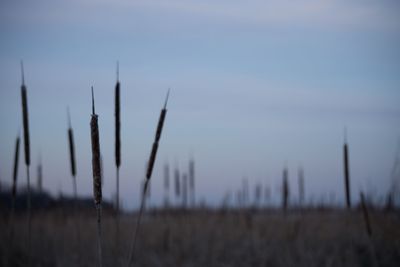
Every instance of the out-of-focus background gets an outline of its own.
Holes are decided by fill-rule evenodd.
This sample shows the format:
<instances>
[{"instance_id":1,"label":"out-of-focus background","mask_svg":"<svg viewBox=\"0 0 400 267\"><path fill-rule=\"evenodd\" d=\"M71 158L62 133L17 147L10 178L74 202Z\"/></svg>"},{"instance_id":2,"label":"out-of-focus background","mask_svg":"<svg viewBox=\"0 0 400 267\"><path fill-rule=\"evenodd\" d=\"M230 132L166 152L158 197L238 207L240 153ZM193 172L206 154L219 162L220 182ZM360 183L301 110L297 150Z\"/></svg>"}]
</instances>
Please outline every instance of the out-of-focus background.
<instances>
[{"instance_id":1,"label":"out-of-focus background","mask_svg":"<svg viewBox=\"0 0 400 267\"><path fill-rule=\"evenodd\" d=\"M11 184L14 139L22 127L20 100L21 76L19 62L24 61L30 115L32 166L37 166L41 154L43 169L43 187L52 194L73 194L69 171L66 108L70 108L76 142L78 194L91 197L92 189L89 122L91 113L90 86L94 85L104 171L104 197L111 200L115 193L113 93L116 80L116 61L120 62L122 134L121 201L126 210L138 208L139 189L167 88L172 89L166 122L154 171L151 202L156 206L163 202L162 169L165 164L186 172L190 157L196 160L196 199L211 205L219 205L224 195L241 187L243 179L271 188L271 201L278 204L283 167L289 167L289 184L296 183L298 167L304 168L308 201L328 199L343 205L342 145L346 126L349 146L352 198L358 199L358 191L363 190L380 203L393 186L393 167L399 151L400 125L400 16L400 4L396 1L181 1L95 1L89 0L55 1L42 0L38 1L2 1L0 9L0 122L2 126L0 142L0 180L3 185ZM18 186L24 187L26 180L21 168Z\"/></svg>"}]
</instances>

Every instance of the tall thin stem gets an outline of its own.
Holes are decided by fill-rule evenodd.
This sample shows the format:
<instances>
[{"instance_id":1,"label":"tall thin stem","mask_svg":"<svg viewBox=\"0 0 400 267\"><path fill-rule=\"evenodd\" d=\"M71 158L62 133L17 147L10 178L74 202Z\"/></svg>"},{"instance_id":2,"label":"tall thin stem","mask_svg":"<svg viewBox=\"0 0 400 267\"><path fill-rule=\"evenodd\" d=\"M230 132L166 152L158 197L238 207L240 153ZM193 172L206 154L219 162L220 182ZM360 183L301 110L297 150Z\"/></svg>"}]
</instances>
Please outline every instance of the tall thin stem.
<instances>
[{"instance_id":1,"label":"tall thin stem","mask_svg":"<svg viewBox=\"0 0 400 267\"><path fill-rule=\"evenodd\" d=\"M101 217L102 209L101 204L97 204L96 206L97 216L97 226L98 248L98 252L99 266L101 267L102 265L102 249L101 242L102 244L101 233L102 233L101 228Z\"/></svg>"}]
</instances>

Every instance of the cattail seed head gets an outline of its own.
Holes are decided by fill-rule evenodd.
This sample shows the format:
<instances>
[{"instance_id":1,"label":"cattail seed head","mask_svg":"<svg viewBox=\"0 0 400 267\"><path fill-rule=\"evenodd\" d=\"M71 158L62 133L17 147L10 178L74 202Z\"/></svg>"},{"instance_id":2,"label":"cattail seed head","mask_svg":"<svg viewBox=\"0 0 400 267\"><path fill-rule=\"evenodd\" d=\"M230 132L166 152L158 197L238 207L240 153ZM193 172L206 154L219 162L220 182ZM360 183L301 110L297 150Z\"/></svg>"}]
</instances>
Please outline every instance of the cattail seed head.
<instances>
[{"instance_id":1,"label":"cattail seed head","mask_svg":"<svg viewBox=\"0 0 400 267\"><path fill-rule=\"evenodd\" d=\"M70 157L71 173L74 178L76 175L76 165L75 158L74 141L73 132L72 128L70 128L68 129L69 145Z\"/></svg>"},{"instance_id":2,"label":"cattail seed head","mask_svg":"<svg viewBox=\"0 0 400 267\"><path fill-rule=\"evenodd\" d=\"M70 115L69 110L69 108L67 108L68 122L68 135L69 145L70 159L71 173L74 178L76 175L76 166L75 155L73 130L72 128Z\"/></svg>"},{"instance_id":3,"label":"cattail seed head","mask_svg":"<svg viewBox=\"0 0 400 267\"><path fill-rule=\"evenodd\" d=\"M119 167L121 163L121 146L120 127L120 83L121 82L117 81L115 89L115 162L117 167Z\"/></svg>"},{"instance_id":4,"label":"cattail seed head","mask_svg":"<svg viewBox=\"0 0 400 267\"><path fill-rule=\"evenodd\" d=\"M146 174L146 178L150 180L152 173L155 161L158 148L158 144L161 136L163 126L167 110L166 107L169 95L169 90L168 90L164 107L161 111L157 127L156 133L155 140L153 144L152 149L148 163L148 166Z\"/></svg>"},{"instance_id":5,"label":"cattail seed head","mask_svg":"<svg viewBox=\"0 0 400 267\"><path fill-rule=\"evenodd\" d=\"M25 157L25 162L28 167L30 164L30 148L29 127L28 111L27 94L27 89L24 82L24 76L23 63L21 60L21 68L22 78L21 93L23 122L24 141Z\"/></svg>"},{"instance_id":6,"label":"cattail seed head","mask_svg":"<svg viewBox=\"0 0 400 267\"><path fill-rule=\"evenodd\" d=\"M101 159L99 138L98 121L98 116L95 112L94 103L93 86L92 88L92 112L90 124L91 130L92 157L92 165L93 179L93 183L94 201L96 205L100 205L102 199L101 176Z\"/></svg>"}]
</instances>

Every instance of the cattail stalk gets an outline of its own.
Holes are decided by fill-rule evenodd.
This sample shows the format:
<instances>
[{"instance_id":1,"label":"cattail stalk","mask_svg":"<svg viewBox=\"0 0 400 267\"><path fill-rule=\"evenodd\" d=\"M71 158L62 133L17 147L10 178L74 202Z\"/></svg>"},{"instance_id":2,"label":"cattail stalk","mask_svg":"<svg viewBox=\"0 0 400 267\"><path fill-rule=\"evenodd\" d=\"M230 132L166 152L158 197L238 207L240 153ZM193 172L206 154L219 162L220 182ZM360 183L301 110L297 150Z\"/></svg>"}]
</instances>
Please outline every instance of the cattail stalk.
<instances>
[{"instance_id":1,"label":"cattail stalk","mask_svg":"<svg viewBox=\"0 0 400 267\"><path fill-rule=\"evenodd\" d=\"M94 98L93 87L92 88L92 112L90 124L91 132L92 156L93 185L94 201L97 213L97 225L98 247L98 254L99 266L102 266L102 258L101 235L101 206L102 198L101 175L101 158L99 137L98 120L98 116L95 112Z\"/></svg>"},{"instance_id":2,"label":"cattail stalk","mask_svg":"<svg viewBox=\"0 0 400 267\"><path fill-rule=\"evenodd\" d=\"M147 167L146 176L142 197L138 218L130 251L128 262L128 266L133 262L134 258L135 246L141 219L145 203L147 190L148 188L156 158L159 142L161 136L162 130L166 115L167 111L166 107L167 105L170 90L168 90L164 106L161 111L156 131L155 139L152 148Z\"/></svg>"},{"instance_id":3,"label":"cattail stalk","mask_svg":"<svg viewBox=\"0 0 400 267\"><path fill-rule=\"evenodd\" d=\"M118 248L119 240L119 170L121 163L121 151L120 120L120 93L119 70L119 65L117 61L117 80L115 88L115 153L116 175L116 245Z\"/></svg>"},{"instance_id":4,"label":"cattail stalk","mask_svg":"<svg viewBox=\"0 0 400 267\"><path fill-rule=\"evenodd\" d=\"M345 130L345 137L343 150L344 156L344 176L346 199L346 203L347 209L350 209L351 205L350 188L350 182L349 167L348 148L347 139L346 128Z\"/></svg>"},{"instance_id":5,"label":"cattail stalk","mask_svg":"<svg viewBox=\"0 0 400 267\"><path fill-rule=\"evenodd\" d=\"M31 199L30 178L30 174L29 170L30 162L30 149L29 126L27 94L27 89L25 85L24 76L24 72L23 63L21 60L21 72L22 76L21 95L22 104L23 126L24 141L25 161L26 166L27 184L27 209L28 239L28 266L30 266L30 257L31 229Z\"/></svg>"},{"instance_id":6,"label":"cattail stalk","mask_svg":"<svg viewBox=\"0 0 400 267\"><path fill-rule=\"evenodd\" d=\"M12 187L12 193L11 191L12 196L11 211L10 218L10 222L9 224L11 228L10 234L12 243L13 238L14 225L13 224L14 219L15 205L17 189L17 180L18 172L19 154L20 138L19 133L16 139L15 146L14 161L13 168Z\"/></svg>"}]
</instances>

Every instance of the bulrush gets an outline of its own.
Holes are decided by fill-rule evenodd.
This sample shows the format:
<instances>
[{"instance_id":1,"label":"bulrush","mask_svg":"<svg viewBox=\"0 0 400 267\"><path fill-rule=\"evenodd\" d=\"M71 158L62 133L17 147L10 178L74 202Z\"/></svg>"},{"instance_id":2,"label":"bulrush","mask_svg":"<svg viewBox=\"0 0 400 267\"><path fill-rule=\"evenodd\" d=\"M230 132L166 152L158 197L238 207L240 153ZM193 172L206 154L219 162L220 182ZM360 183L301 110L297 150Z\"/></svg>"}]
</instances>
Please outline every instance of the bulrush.
<instances>
[{"instance_id":1,"label":"bulrush","mask_svg":"<svg viewBox=\"0 0 400 267\"><path fill-rule=\"evenodd\" d=\"M22 79L21 92L23 123L24 147L25 155L25 159L27 178L27 210L28 238L27 242L28 250L28 266L30 266L30 254L31 232L31 200L30 177L29 169L30 163L30 145L29 122L28 104L27 99L27 89L25 85L24 76L24 72L23 63L21 60L21 71Z\"/></svg>"},{"instance_id":2,"label":"bulrush","mask_svg":"<svg viewBox=\"0 0 400 267\"><path fill-rule=\"evenodd\" d=\"M94 201L96 207L97 215L97 222L98 250L98 254L99 266L102 266L102 259L101 236L101 209L102 195L102 191L101 180L102 182L101 173L101 158L99 137L98 122L98 116L95 112L94 96L93 87L92 88L92 112L90 124L91 132L92 156L93 187Z\"/></svg>"},{"instance_id":3,"label":"bulrush","mask_svg":"<svg viewBox=\"0 0 400 267\"><path fill-rule=\"evenodd\" d=\"M164 107L161 111L156 131L155 139L153 143L152 149L150 155L147 166L146 177L144 185L140 208L138 218L130 251L128 262L128 266L133 262L134 256L135 247L142 214L145 203L146 195L150 179L151 179L153 169L159 144L159 141L161 137L162 130L164 123L167 111L166 107L167 105L170 90L168 89L167 95L165 101Z\"/></svg>"}]
</instances>

